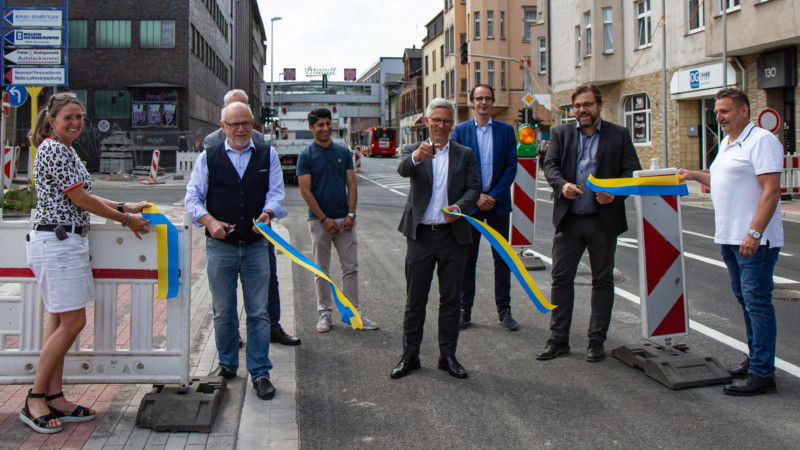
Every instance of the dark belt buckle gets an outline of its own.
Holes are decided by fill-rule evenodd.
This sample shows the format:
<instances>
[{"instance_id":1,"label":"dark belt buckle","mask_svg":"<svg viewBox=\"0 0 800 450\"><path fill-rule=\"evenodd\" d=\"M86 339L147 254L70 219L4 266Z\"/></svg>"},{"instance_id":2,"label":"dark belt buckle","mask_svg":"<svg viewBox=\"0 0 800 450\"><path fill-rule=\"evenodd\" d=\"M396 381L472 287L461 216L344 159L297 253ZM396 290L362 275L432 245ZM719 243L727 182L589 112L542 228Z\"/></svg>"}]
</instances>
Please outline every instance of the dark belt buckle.
<instances>
[{"instance_id":1,"label":"dark belt buckle","mask_svg":"<svg viewBox=\"0 0 800 450\"><path fill-rule=\"evenodd\" d=\"M432 231L439 231L444 230L448 228L449 224L431 224L430 226Z\"/></svg>"},{"instance_id":2,"label":"dark belt buckle","mask_svg":"<svg viewBox=\"0 0 800 450\"><path fill-rule=\"evenodd\" d=\"M81 227L80 234L83 237L89 236L88 235L90 229L90 226L88 225Z\"/></svg>"}]
</instances>

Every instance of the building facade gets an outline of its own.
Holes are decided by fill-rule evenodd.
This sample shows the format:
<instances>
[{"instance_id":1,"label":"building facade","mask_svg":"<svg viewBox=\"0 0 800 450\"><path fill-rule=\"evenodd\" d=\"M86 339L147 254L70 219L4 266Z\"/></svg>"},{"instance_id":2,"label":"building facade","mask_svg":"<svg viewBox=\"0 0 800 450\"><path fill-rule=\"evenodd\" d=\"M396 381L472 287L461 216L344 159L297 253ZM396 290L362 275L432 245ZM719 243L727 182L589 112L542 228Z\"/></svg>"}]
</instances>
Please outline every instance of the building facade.
<instances>
[{"instance_id":1,"label":"building facade","mask_svg":"<svg viewBox=\"0 0 800 450\"><path fill-rule=\"evenodd\" d=\"M405 49L403 58L404 68L404 76L400 90L400 126L398 142L398 147L403 147L427 138L427 130L424 125L423 83L422 50L415 47Z\"/></svg>"},{"instance_id":2,"label":"building facade","mask_svg":"<svg viewBox=\"0 0 800 450\"><path fill-rule=\"evenodd\" d=\"M241 88L248 92L254 105L259 103L258 81L262 78L265 38L256 0L234 2L229 0L179 0L168 2L145 0L133 2L100 2L88 0L70 0L68 7L68 30L67 34L69 90L75 92L86 106L86 119L83 131L74 147L92 170L99 168L102 141L113 133L124 134L131 139L137 163L149 164L151 151L157 149L162 150L161 165L167 168L175 167L175 150L196 150L204 136L218 128L220 108L224 94L232 88ZM16 143L24 143L30 126L30 101L17 110ZM5 7L50 7L53 1L17 0ZM40 107L54 89L43 89L39 103Z\"/></svg>"},{"instance_id":3,"label":"building facade","mask_svg":"<svg viewBox=\"0 0 800 450\"><path fill-rule=\"evenodd\" d=\"M573 121L570 94L578 84L592 83L598 85L604 96L603 119L628 126L644 167L655 157L663 167L665 156L669 167L707 169L713 161L722 136L714 112L714 94L725 85L736 86L744 90L751 99L751 120L757 121L759 114L768 107L778 111L782 126L775 132L788 153L795 153L798 142L796 119L798 112L797 99L798 45L800 41L800 19L794 14L786 14L796 6L789 0L726 0L727 39L722 38L722 1L683 0L666 2L666 11L661 11L661 2L649 0L561 0L542 2L540 22L532 28L531 53L542 47L543 70L534 72L535 80L545 94L552 94L552 122L556 124ZM727 62L722 60L723 41L727 41ZM662 77L662 56L666 50L665 81Z\"/></svg>"},{"instance_id":4,"label":"building facade","mask_svg":"<svg viewBox=\"0 0 800 450\"><path fill-rule=\"evenodd\" d=\"M434 98L443 97L445 93L445 81L444 58L445 54L443 26L443 12L439 12L431 21L426 24L427 33L423 40L422 50L423 56L423 71L424 107Z\"/></svg>"}]
</instances>

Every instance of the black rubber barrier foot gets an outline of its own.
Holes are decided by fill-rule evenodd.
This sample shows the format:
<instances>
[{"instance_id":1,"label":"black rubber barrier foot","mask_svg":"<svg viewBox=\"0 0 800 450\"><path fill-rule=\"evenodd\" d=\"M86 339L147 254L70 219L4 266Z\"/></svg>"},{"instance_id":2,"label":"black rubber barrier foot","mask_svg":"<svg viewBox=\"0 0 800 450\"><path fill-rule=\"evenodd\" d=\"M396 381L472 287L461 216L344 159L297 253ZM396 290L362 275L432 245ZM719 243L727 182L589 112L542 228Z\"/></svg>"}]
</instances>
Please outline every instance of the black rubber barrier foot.
<instances>
[{"instance_id":1,"label":"black rubber barrier foot","mask_svg":"<svg viewBox=\"0 0 800 450\"><path fill-rule=\"evenodd\" d=\"M691 353L685 346L665 347L650 343L626 345L612 350L612 356L630 366L643 370L646 375L674 390L692 387L697 387L721 384L729 384L732 380L731 376L723 366L713 357Z\"/></svg>"},{"instance_id":2,"label":"black rubber barrier foot","mask_svg":"<svg viewBox=\"0 0 800 450\"><path fill-rule=\"evenodd\" d=\"M184 389L179 385L154 385L153 392L146 394L140 404L136 420L136 426L151 429L155 431L188 432L198 432L209 433L219 409L222 398L227 388L227 381L222 377L197 377L191 379L188 387Z\"/></svg>"}]
</instances>

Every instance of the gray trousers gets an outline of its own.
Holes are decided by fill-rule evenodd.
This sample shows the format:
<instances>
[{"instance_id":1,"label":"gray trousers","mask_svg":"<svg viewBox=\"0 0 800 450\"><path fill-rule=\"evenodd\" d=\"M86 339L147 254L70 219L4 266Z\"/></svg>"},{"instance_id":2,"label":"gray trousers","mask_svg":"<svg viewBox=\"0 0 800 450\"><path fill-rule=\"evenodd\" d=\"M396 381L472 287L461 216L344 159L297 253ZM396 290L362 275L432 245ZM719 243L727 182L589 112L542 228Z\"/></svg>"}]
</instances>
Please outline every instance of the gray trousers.
<instances>
[{"instance_id":1,"label":"gray trousers","mask_svg":"<svg viewBox=\"0 0 800 450\"><path fill-rule=\"evenodd\" d=\"M330 272L331 248L332 243L336 248L342 269L342 281L341 288L342 292L350 301L356 309L360 311L358 295L358 269L356 224L349 232L342 229L335 235L331 235L318 220L313 219L308 221L312 242L312 252L313 260L323 272L333 279ZM329 312L333 311L333 302L330 284L324 279L315 275L315 285L317 301L317 313ZM334 220L341 225L343 218Z\"/></svg>"},{"instance_id":2,"label":"gray trousers","mask_svg":"<svg viewBox=\"0 0 800 450\"><path fill-rule=\"evenodd\" d=\"M568 212L559 225L554 236L552 254L553 262L551 274L551 302L557 306L551 313L550 329L551 333L550 342L569 344L569 338L574 302L574 281L579 263L585 250L588 250L592 274L591 313L588 334L589 341L604 342L609 327L614 299L613 271L616 246L616 236L611 235L602 225L597 214L591 215L575 215Z\"/></svg>"}]
</instances>

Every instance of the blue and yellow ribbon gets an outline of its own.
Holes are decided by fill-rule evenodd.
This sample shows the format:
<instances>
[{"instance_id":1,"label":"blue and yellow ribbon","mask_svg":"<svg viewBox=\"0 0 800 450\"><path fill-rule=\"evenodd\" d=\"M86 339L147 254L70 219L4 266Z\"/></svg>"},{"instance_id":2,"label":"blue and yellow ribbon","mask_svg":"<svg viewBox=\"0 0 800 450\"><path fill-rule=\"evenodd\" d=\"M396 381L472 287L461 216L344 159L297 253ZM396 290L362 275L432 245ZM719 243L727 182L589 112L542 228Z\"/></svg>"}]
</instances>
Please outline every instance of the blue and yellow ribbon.
<instances>
[{"instance_id":1,"label":"blue and yellow ribbon","mask_svg":"<svg viewBox=\"0 0 800 450\"><path fill-rule=\"evenodd\" d=\"M485 237L495 250L501 256L523 288L535 306L541 313L545 314L555 308L556 306L547 301L532 279L522 263L514 251L504 237L491 227L467 215L450 211L445 208L441 208L444 213L463 217Z\"/></svg>"},{"instance_id":2,"label":"blue and yellow ribbon","mask_svg":"<svg viewBox=\"0 0 800 450\"><path fill-rule=\"evenodd\" d=\"M354 329L363 329L363 324L359 312L355 307L338 288L328 276L313 262L288 243L266 224L254 221L255 225L258 229L274 246L285 254L295 263L305 268L321 278L325 279L329 283L333 298L341 314L342 322L349 325Z\"/></svg>"},{"instance_id":3,"label":"blue and yellow ribbon","mask_svg":"<svg viewBox=\"0 0 800 450\"><path fill-rule=\"evenodd\" d=\"M149 221L151 226L155 225L157 241L158 289L156 295L156 299L168 299L178 297L180 268L179 261L179 242L177 229L158 208L154 206L144 208L142 215L143 218Z\"/></svg>"},{"instance_id":4,"label":"blue and yellow ribbon","mask_svg":"<svg viewBox=\"0 0 800 450\"><path fill-rule=\"evenodd\" d=\"M680 175L676 174L669 175L649 176L634 178L597 179L591 174L586 183L587 188L594 192L605 192L612 195L624 195L657 196L674 195L683 196L688 195L688 188L685 181L680 181Z\"/></svg>"}]
</instances>

